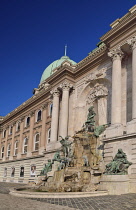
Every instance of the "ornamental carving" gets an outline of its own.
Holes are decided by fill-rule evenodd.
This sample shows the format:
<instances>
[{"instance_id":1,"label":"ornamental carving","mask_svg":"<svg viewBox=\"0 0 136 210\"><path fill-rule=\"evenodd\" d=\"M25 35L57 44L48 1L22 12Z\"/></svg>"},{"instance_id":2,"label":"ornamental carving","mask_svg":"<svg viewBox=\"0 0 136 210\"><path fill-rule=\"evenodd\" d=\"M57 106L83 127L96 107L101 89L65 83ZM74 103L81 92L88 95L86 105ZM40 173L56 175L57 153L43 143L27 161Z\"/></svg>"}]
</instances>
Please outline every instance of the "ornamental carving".
<instances>
[{"instance_id":1,"label":"ornamental carving","mask_svg":"<svg viewBox=\"0 0 136 210\"><path fill-rule=\"evenodd\" d=\"M118 48L111 50L113 51L108 52L108 56L112 58L114 60L121 60L123 58L124 54L120 48L119 46Z\"/></svg>"},{"instance_id":2,"label":"ornamental carving","mask_svg":"<svg viewBox=\"0 0 136 210\"><path fill-rule=\"evenodd\" d=\"M127 42L131 47L133 50L136 48L136 36L134 37L133 38L128 40Z\"/></svg>"},{"instance_id":3,"label":"ornamental carving","mask_svg":"<svg viewBox=\"0 0 136 210\"><path fill-rule=\"evenodd\" d=\"M57 89L59 88L55 88L50 92L53 96L53 97L57 96L58 98L60 94L60 91Z\"/></svg>"},{"instance_id":4,"label":"ornamental carving","mask_svg":"<svg viewBox=\"0 0 136 210\"><path fill-rule=\"evenodd\" d=\"M69 89L73 87L72 84L66 81L62 83L61 83L59 87L63 90L65 90L69 91Z\"/></svg>"},{"instance_id":5,"label":"ornamental carving","mask_svg":"<svg viewBox=\"0 0 136 210\"><path fill-rule=\"evenodd\" d=\"M89 94L87 98L87 102L88 104L92 103L96 100L102 97L106 97L108 95L108 91L107 87L103 86L105 85L100 84L96 84L92 89Z\"/></svg>"},{"instance_id":6,"label":"ornamental carving","mask_svg":"<svg viewBox=\"0 0 136 210\"><path fill-rule=\"evenodd\" d=\"M34 117L35 111L31 111L30 114L31 118L33 115Z\"/></svg>"},{"instance_id":7,"label":"ornamental carving","mask_svg":"<svg viewBox=\"0 0 136 210\"><path fill-rule=\"evenodd\" d=\"M89 83L89 82L97 79L104 78L106 75L107 67L101 69L100 70L96 70L96 71L92 73L88 76L85 78L85 83Z\"/></svg>"},{"instance_id":8,"label":"ornamental carving","mask_svg":"<svg viewBox=\"0 0 136 210\"><path fill-rule=\"evenodd\" d=\"M42 105L42 108L43 110L47 108L48 107L48 103L46 103Z\"/></svg>"}]
</instances>

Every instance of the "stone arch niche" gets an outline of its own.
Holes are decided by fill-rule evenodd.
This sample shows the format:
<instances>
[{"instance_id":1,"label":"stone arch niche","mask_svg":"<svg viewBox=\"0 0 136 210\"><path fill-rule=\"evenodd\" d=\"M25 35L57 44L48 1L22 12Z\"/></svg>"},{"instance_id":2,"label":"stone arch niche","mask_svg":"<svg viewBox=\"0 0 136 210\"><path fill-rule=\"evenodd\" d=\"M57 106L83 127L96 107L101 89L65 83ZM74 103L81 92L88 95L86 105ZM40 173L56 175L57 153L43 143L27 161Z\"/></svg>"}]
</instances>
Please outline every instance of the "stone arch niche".
<instances>
[{"instance_id":1,"label":"stone arch niche","mask_svg":"<svg viewBox=\"0 0 136 210\"><path fill-rule=\"evenodd\" d=\"M86 101L86 103L87 111L90 106L94 106L94 110L96 114L95 121L96 125L99 126L97 125L102 125L107 124L107 103L108 89L106 84L105 83L101 83L101 81L94 81L93 87L91 83L90 86L92 86L90 91L87 96Z\"/></svg>"},{"instance_id":2,"label":"stone arch niche","mask_svg":"<svg viewBox=\"0 0 136 210\"><path fill-rule=\"evenodd\" d=\"M96 125L100 125L107 124L107 104L108 88L110 84L109 80L105 78L98 78L91 80L88 78L85 79L84 87L78 98L77 102L78 106L75 108L77 109L76 116L76 131L81 129L81 128L83 124L86 120L87 119L88 109L90 106L94 106L94 110L96 113L96 117L95 119Z\"/></svg>"}]
</instances>

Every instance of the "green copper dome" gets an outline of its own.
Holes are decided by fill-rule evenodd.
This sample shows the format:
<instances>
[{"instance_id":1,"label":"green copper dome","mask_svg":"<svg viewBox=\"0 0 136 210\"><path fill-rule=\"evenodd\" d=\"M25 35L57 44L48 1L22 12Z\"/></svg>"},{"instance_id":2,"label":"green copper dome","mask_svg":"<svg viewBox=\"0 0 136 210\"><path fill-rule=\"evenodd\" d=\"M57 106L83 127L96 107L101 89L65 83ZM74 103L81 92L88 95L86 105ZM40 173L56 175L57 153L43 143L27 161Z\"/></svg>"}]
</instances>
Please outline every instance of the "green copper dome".
<instances>
[{"instance_id":1,"label":"green copper dome","mask_svg":"<svg viewBox=\"0 0 136 210\"><path fill-rule=\"evenodd\" d=\"M72 60L67 56L62 56L61 58L51 63L44 71L41 78L40 83L41 83L53 74L53 70L58 67L66 60L72 63L72 65L75 65L77 63Z\"/></svg>"}]
</instances>

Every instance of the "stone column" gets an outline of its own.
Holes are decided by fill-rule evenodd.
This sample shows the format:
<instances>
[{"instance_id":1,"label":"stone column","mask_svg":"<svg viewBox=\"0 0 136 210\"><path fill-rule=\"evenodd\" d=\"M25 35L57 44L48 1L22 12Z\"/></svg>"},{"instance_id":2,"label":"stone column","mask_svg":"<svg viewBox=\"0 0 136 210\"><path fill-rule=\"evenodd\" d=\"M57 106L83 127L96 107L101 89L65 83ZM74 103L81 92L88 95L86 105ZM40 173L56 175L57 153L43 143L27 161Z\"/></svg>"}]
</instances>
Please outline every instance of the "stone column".
<instances>
[{"instance_id":1,"label":"stone column","mask_svg":"<svg viewBox=\"0 0 136 210\"><path fill-rule=\"evenodd\" d=\"M131 46L132 50L132 118L133 120L136 119L136 37L131 38L133 39L128 40L128 44Z\"/></svg>"},{"instance_id":2,"label":"stone column","mask_svg":"<svg viewBox=\"0 0 136 210\"><path fill-rule=\"evenodd\" d=\"M59 97L60 93L58 89L57 88L55 89L52 91L51 90L51 94L53 94L53 107L52 114L51 129L51 141L49 142L53 143L51 142L56 142L58 138L58 126L59 110Z\"/></svg>"},{"instance_id":3,"label":"stone column","mask_svg":"<svg viewBox=\"0 0 136 210\"><path fill-rule=\"evenodd\" d=\"M47 110L48 104L47 103L43 105L42 108L42 129L41 133L40 144L39 153L42 154L43 154L44 148L45 150L46 140L46 126L47 114Z\"/></svg>"},{"instance_id":4,"label":"stone column","mask_svg":"<svg viewBox=\"0 0 136 210\"><path fill-rule=\"evenodd\" d=\"M60 86L62 89L62 106L61 115L60 130L60 137L61 135L64 139L68 134L68 125L69 109L69 91L72 86L72 85L66 82L64 83Z\"/></svg>"},{"instance_id":5,"label":"stone column","mask_svg":"<svg viewBox=\"0 0 136 210\"><path fill-rule=\"evenodd\" d=\"M112 97L111 114L111 123L112 125L117 124L121 124L121 62L123 55L123 53L120 48L118 48L111 51L108 54L108 56L112 58L113 63L112 70Z\"/></svg>"}]
</instances>

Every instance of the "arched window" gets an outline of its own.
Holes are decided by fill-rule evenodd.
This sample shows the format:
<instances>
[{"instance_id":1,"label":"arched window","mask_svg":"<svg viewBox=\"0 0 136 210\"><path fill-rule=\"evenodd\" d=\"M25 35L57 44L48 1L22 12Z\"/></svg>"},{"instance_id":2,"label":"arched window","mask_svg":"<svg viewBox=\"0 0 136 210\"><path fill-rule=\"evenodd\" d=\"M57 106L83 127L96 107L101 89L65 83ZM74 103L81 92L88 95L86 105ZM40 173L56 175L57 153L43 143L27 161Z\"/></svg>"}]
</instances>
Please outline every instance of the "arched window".
<instances>
[{"instance_id":1,"label":"arched window","mask_svg":"<svg viewBox=\"0 0 136 210\"><path fill-rule=\"evenodd\" d=\"M50 104L49 107L49 116L51 117L52 116L53 104Z\"/></svg>"},{"instance_id":2,"label":"arched window","mask_svg":"<svg viewBox=\"0 0 136 210\"><path fill-rule=\"evenodd\" d=\"M14 155L16 156L18 153L18 141L15 141L14 148Z\"/></svg>"},{"instance_id":3,"label":"arched window","mask_svg":"<svg viewBox=\"0 0 136 210\"><path fill-rule=\"evenodd\" d=\"M8 144L7 149L7 157L9 157L10 156L11 144Z\"/></svg>"},{"instance_id":4,"label":"arched window","mask_svg":"<svg viewBox=\"0 0 136 210\"><path fill-rule=\"evenodd\" d=\"M28 140L27 136L24 140L23 151L24 155L25 154L27 153L28 144Z\"/></svg>"},{"instance_id":5,"label":"arched window","mask_svg":"<svg viewBox=\"0 0 136 210\"><path fill-rule=\"evenodd\" d=\"M48 131L47 135L47 139L48 143L50 142L51 132L51 128L49 128Z\"/></svg>"},{"instance_id":6,"label":"arched window","mask_svg":"<svg viewBox=\"0 0 136 210\"><path fill-rule=\"evenodd\" d=\"M38 132L35 136L34 141L34 150L39 150L39 142L40 136Z\"/></svg>"},{"instance_id":7,"label":"arched window","mask_svg":"<svg viewBox=\"0 0 136 210\"><path fill-rule=\"evenodd\" d=\"M28 117L27 116L26 121L25 127L28 127L30 124L30 117Z\"/></svg>"},{"instance_id":8,"label":"arched window","mask_svg":"<svg viewBox=\"0 0 136 210\"><path fill-rule=\"evenodd\" d=\"M4 146L2 146L1 151L1 158L5 157L4 156Z\"/></svg>"},{"instance_id":9,"label":"arched window","mask_svg":"<svg viewBox=\"0 0 136 210\"><path fill-rule=\"evenodd\" d=\"M13 127L11 125L9 128L9 135L13 134L12 133Z\"/></svg>"},{"instance_id":10,"label":"arched window","mask_svg":"<svg viewBox=\"0 0 136 210\"><path fill-rule=\"evenodd\" d=\"M7 129L3 130L3 138L7 137L6 136L6 130Z\"/></svg>"},{"instance_id":11,"label":"arched window","mask_svg":"<svg viewBox=\"0 0 136 210\"><path fill-rule=\"evenodd\" d=\"M42 111L40 109L37 113L37 122L41 120Z\"/></svg>"},{"instance_id":12,"label":"arched window","mask_svg":"<svg viewBox=\"0 0 136 210\"><path fill-rule=\"evenodd\" d=\"M20 122L17 122L16 125L16 131L20 131Z\"/></svg>"}]
</instances>

